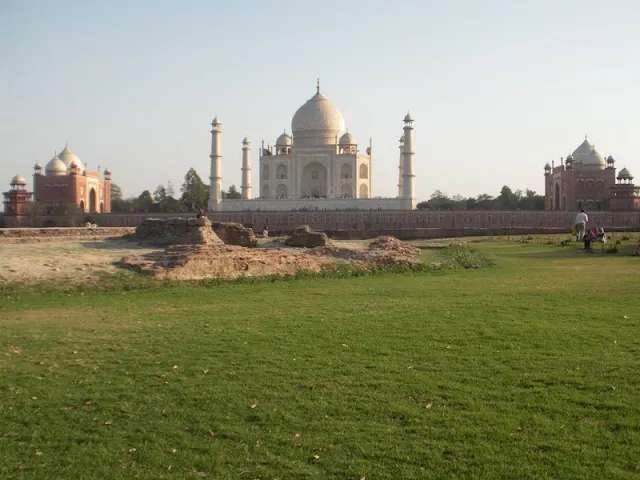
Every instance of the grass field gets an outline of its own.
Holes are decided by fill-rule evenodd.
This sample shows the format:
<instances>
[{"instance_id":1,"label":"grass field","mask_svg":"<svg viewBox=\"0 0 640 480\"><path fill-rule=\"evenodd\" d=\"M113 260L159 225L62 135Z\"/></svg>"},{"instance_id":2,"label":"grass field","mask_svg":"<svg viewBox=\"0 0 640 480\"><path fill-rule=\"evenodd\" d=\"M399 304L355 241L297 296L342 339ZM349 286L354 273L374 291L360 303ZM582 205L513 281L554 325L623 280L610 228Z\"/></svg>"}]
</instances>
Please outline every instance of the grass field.
<instances>
[{"instance_id":1,"label":"grass field","mask_svg":"<svg viewBox=\"0 0 640 480\"><path fill-rule=\"evenodd\" d=\"M61 479L130 478L300 479L567 478L616 479L640 476L640 256L587 254L574 247L494 241L477 246L493 255L496 264L488 269L299 280L211 286L162 285L135 290L5 293L0 302L0 477Z\"/></svg>"}]
</instances>

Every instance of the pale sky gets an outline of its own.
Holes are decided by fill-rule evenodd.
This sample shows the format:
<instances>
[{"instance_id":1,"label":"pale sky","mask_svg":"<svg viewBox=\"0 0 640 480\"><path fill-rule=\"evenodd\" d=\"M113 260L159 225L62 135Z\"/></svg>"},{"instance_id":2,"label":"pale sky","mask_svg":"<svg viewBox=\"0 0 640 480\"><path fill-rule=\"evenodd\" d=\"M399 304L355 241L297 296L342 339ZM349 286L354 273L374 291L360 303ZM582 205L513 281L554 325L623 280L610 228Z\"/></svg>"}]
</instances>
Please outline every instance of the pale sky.
<instances>
[{"instance_id":1,"label":"pale sky","mask_svg":"<svg viewBox=\"0 0 640 480\"><path fill-rule=\"evenodd\" d=\"M315 93L316 77L320 78L322 92L343 114L347 127L364 149L373 138L373 196L397 196L398 140L402 133L402 120L408 109L415 120L416 193L420 201L437 189L452 195L498 194L501 185L543 192L543 163L571 153L586 136L603 155L613 154L619 168L625 166L640 176L640 3L636 0L414 0L288 1L154 0L0 0L0 191L5 190L11 177L20 172L30 180L34 163L44 164L67 143L90 170L109 167L127 197L171 180L178 194L185 172L192 166L208 184L211 120L216 114L222 122L223 187L240 186L241 142L246 133L252 143L253 190L258 195L258 148L262 139L271 144L284 129L290 132L293 112Z\"/></svg>"}]
</instances>

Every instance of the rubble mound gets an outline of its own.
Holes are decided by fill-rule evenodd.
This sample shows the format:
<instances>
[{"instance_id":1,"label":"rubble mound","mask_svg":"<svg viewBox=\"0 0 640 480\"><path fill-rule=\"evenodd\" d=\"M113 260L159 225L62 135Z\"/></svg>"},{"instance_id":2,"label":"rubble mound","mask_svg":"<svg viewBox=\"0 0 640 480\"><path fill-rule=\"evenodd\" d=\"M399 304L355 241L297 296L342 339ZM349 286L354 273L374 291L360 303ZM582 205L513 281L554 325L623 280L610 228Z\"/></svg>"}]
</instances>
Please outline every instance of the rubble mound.
<instances>
[{"instance_id":1,"label":"rubble mound","mask_svg":"<svg viewBox=\"0 0 640 480\"><path fill-rule=\"evenodd\" d=\"M403 242L392 236L382 236L377 238L372 242L370 243L368 249L372 252L388 253L395 256L410 257L416 256L420 254L420 249L416 247Z\"/></svg>"},{"instance_id":2,"label":"rubble mound","mask_svg":"<svg viewBox=\"0 0 640 480\"><path fill-rule=\"evenodd\" d=\"M212 245L173 245L162 251L151 252L146 254L123 257L117 265L164 280L195 280L211 278L233 279L241 276L262 277L273 275L291 275L301 271L318 272L333 260L329 258L309 255L304 251L288 249L248 249L237 246L216 244Z\"/></svg>"},{"instance_id":3,"label":"rubble mound","mask_svg":"<svg viewBox=\"0 0 640 480\"><path fill-rule=\"evenodd\" d=\"M332 245L332 243L325 233L319 232L315 232L306 224L295 229L293 234L285 240L285 244L292 247L300 247L307 248L324 247Z\"/></svg>"},{"instance_id":4,"label":"rubble mound","mask_svg":"<svg viewBox=\"0 0 640 480\"><path fill-rule=\"evenodd\" d=\"M221 244L223 243L213 230L210 221L206 218L190 218L174 217L165 219L150 218L143 221L135 230L134 239L141 243L158 246L177 245L202 245Z\"/></svg>"},{"instance_id":5,"label":"rubble mound","mask_svg":"<svg viewBox=\"0 0 640 480\"><path fill-rule=\"evenodd\" d=\"M252 229L244 227L244 226L238 223L228 222L212 222L212 228L216 235L227 245L236 245L246 247L257 247L257 240Z\"/></svg>"}]
</instances>

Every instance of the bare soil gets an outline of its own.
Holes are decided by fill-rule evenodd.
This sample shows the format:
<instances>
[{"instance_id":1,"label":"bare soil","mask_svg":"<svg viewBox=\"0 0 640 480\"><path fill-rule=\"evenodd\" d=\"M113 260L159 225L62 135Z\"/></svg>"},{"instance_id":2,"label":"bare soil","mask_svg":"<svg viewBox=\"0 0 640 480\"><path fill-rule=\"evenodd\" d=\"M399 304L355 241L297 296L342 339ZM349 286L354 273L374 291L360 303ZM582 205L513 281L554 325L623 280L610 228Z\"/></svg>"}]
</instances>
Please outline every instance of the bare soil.
<instances>
[{"instance_id":1,"label":"bare soil","mask_svg":"<svg viewBox=\"0 0 640 480\"><path fill-rule=\"evenodd\" d=\"M175 245L165 249L143 246L126 239L70 239L52 239L48 241L21 243L0 240L0 282L15 282L34 283L42 281L63 281L69 283L80 283L99 280L99 275L131 270L150 275L156 278L182 280L218 277L223 278L234 278L240 276L260 276L293 274L301 270L317 272L327 265L337 261L346 261L358 264L390 265L416 261L419 250L395 239L382 241L383 248L369 248L370 242L336 242L332 246L307 249L286 247L274 238L261 242L260 249L218 244L192 245Z\"/></svg>"},{"instance_id":2,"label":"bare soil","mask_svg":"<svg viewBox=\"0 0 640 480\"><path fill-rule=\"evenodd\" d=\"M67 239L63 241L54 240L48 241L10 242L0 241L0 282L22 282L31 283L48 280L66 280L78 283L94 279L99 273L114 273L120 269L113 264L126 255L149 253L158 249L144 248L135 243L124 240L106 240L102 239L90 240Z\"/></svg>"}]
</instances>

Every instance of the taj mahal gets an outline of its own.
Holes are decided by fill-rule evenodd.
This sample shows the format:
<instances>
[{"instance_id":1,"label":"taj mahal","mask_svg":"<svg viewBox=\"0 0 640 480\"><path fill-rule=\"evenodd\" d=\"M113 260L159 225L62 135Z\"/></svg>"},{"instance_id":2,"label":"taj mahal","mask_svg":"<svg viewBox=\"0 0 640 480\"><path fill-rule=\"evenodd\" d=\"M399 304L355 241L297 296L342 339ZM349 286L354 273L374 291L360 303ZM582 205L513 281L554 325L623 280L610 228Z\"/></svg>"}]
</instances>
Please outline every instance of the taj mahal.
<instances>
[{"instance_id":1,"label":"taj mahal","mask_svg":"<svg viewBox=\"0 0 640 480\"><path fill-rule=\"evenodd\" d=\"M274 146L265 146L263 141L259 153L259 196L252 199L251 170L251 145L246 136L242 142L241 185L242 199L222 199L222 186L221 123L216 116L212 122L211 163L209 211L257 211L332 210L411 210L415 208L416 200L414 194L414 137L413 120L408 112L404 118L404 125L399 147L400 153L398 168L398 196L394 198L376 198L373 194L373 156L371 139L363 153L354 135L345 128L345 121L340 111L320 93L319 81L315 94L294 113L291 124L292 136L284 132L277 139Z\"/></svg>"}]
</instances>

